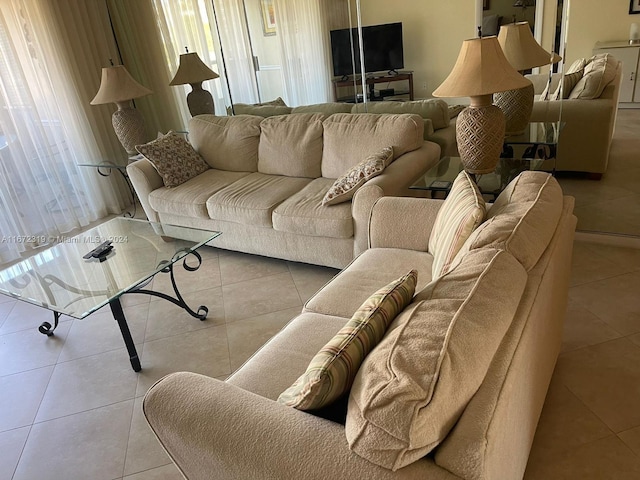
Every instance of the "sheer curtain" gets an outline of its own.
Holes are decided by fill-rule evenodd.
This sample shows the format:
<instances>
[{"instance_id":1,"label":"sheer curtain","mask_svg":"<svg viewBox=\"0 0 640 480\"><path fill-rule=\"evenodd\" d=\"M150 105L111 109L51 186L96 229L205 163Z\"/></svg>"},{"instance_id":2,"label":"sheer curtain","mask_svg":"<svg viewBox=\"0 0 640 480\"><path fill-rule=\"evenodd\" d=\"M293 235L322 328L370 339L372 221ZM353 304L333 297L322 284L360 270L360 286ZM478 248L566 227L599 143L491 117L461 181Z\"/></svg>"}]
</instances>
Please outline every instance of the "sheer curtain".
<instances>
[{"instance_id":1,"label":"sheer curtain","mask_svg":"<svg viewBox=\"0 0 640 480\"><path fill-rule=\"evenodd\" d=\"M82 88L96 92L99 68L92 73L97 77L89 88L78 76L86 58L76 58L78 53L65 49L70 35L81 36L76 30L83 30L86 35L82 42L96 54L99 42L90 22L105 22L94 6L85 12L89 17L72 32L60 26L58 15L61 10L60 2L52 0L2 0L0 7L0 264L14 260L23 252L46 243L50 236L58 236L106 215L123 211L126 196L122 185L98 177L95 171L78 167L78 163L103 159L91 126L101 122L85 115L89 100L81 98Z\"/></svg>"},{"instance_id":2,"label":"sheer curtain","mask_svg":"<svg viewBox=\"0 0 640 480\"><path fill-rule=\"evenodd\" d=\"M291 106L305 105L332 101L331 84L332 73L330 69L331 65L329 27L325 7L320 0L274 0L277 28L282 54L282 62L283 80L287 104Z\"/></svg>"}]
</instances>

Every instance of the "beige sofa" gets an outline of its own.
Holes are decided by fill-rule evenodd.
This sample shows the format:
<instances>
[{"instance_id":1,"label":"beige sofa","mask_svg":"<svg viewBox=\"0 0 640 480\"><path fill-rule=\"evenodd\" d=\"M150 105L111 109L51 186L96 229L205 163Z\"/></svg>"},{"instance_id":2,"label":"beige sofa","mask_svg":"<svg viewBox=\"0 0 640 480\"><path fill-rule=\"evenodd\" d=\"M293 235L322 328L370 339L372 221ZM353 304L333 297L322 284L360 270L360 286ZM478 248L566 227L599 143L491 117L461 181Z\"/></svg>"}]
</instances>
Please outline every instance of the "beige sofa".
<instances>
[{"instance_id":1,"label":"beige sofa","mask_svg":"<svg viewBox=\"0 0 640 480\"><path fill-rule=\"evenodd\" d=\"M488 211L488 217L462 247L457 266L446 275L431 282L432 255L427 251L430 234L442 200L383 197L374 205L369 226L370 247L308 301L301 312L225 382L188 372L172 374L157 382L146 394L143 407L148 423L179 469L188 479L344 479L513 480L522 478L538 420L560 346L566 303L574 231L573 198L564 197L556 180L544 172L525 172L513 181ZM417 299L432 298L423 321L442 320L442 311L450 312L449 342L433 395L442 405L459 402L460 374L477 382L469 401L457 411L433 412L433 418L421 418L423 429L442 429L444 438L434 451L395 472L364 459L349 448L344 425L337 421L341 407L314 415L282 405L274 400L302 374L314 354L337 332L370 294L413 268L418 271ZM485 335L506 321L493 354ZM427 359L422 349L412 365L420 371ZM411 418L411 411L397 410L398 426ZM422 337L410 342L421 345L430 338L431 329L425 328ZM391 442L377 445L381 452L392 448ZM398 379L404 379L406 368L395 370ZM394 335L397 327L392 323L386 335ZM413 386L397 392L413 395ZM476 370L485 361L488 371Z\"/></svg>"},{"instance_id":2,"label":"beige sofa","mask_svg":"<svg viewBox=\"0 0 640 480\"><path fill-rule=\"evenodd\" d=\"M557 150L556 171L587 172L593 179L600 179L607 169L610 148L616 119L622 69L622 65L619 61L614 80L605 87L599 98L586 100L582 99L568 99L552 101L535 101L531 121L557 121L560 116L564 126L560 133ZM542 93L548 81L548 75L539 74L526 76L533 82L536 95ZM553 74L550 91L555 91L560 79L560 74Z\"/></svg>"},{"instance_id":3,"label":"beige sofa","mask_svg":"<svg viewBox=\"0 0 640 480\"><path fill-rule=\"evenodd\" d=\"M367 247L367 223L372 204L384 195L404 195L415 180L439 160L440 146L423 140L423 121L418 115L337 114L327 117L320 114L296 114L267 118L245 115L233 117L199 116L190 120L189 140L211 168L183 184L170 188L164 186L162 178L147 159L138 160L127 167L128 174L149 221L223 232L213 243L216 247L296 261L341 268ZM360 187L351 201L323 207L320 202L335 180L360 161L388 146L393 146L395 159L383 172Z\"/></svg>"},{"instance_id":4,"label":"beige sofa","mask_svg":"<svg viewBox=\"0 0 640 480\"><path fill-rule=\"evenodd\" d=\"M458 155L455 128L456 119L452 117L447 103L440 99L426 99L428 100L405 101L380 101L356 104L332 102L294 107L288 107L283 104L267 105L255 105L239 103L234 104L234 111L236 115L247 114L265 117L295 113L321 113L328 115L339 113L364 113L387 114L400 114L404 113L421 115L424 122L424 140L436 143L441 146L441 157Z\"/></svg>"}]
</instances>

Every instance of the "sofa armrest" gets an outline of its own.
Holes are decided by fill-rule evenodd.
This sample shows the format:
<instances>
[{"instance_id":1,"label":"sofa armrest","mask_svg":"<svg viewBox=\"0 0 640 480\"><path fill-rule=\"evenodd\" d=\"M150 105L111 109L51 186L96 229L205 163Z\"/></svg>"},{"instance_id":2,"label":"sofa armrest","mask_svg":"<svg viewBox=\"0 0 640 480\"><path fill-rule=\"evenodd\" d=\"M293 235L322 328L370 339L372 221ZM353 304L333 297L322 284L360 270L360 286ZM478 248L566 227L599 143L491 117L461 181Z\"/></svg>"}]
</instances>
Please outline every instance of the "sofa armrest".
<instances>
[{"instance_id":1,"label":"sofa armrest","mask_svg":"<svg viewBox=\"0 0 640 480\"><path fill-rule=\"evenodd\" d=\"M396 248L427 252L429 239L438 212L444 200L436 199L384 197L377 200L372 209L369 225L369 248Z\"/></svg>"},{"instance_id":2,"label":"sofa armrest","mask_svg":"<svg viewBox=\"0 0 640 480\"><path fill-rule=\"evenodd\" d=\"M162 178L148 159L144 158L127 165L127 174L134 188L149 221L154 222L159 222L158 213L150 206L148 198L150 193L154 190L165 186Z\"/></svg>"},{"instance_id":3,"label":"sofa armrest","mask_svg":"<svg viewBox=\"0 0 640 480\"><path fill-rule=\"evenodd\" d=\"M181 372L166 376L149 389L144 399L143 408L146 419L161 443L185 477L191 480L216 478L221 479L303 479L350 478L452 480L458 478L439 467L430 459L419 461L397 472L386 470L367 461L349 450L343 426L281 404L216 379L192 373Z\"/></svg>"},{"instance_id":4,"label":"sofa armrest","mask_svg":"<svg viewBox=\"0 0 640 480\"><path fill-rule=\"evenodd\" d=\"M424 142L419 149L403 154L387 167L382 174L370 180L357 191L352 202L352 214L354 221L354 257L368 248L368 228L370 213L374 203L383 196L402 196L407 194L408 189L413 183L418 178L439 161L440 155L440 146L432 142Z\"/></svg>"}]
</instances>

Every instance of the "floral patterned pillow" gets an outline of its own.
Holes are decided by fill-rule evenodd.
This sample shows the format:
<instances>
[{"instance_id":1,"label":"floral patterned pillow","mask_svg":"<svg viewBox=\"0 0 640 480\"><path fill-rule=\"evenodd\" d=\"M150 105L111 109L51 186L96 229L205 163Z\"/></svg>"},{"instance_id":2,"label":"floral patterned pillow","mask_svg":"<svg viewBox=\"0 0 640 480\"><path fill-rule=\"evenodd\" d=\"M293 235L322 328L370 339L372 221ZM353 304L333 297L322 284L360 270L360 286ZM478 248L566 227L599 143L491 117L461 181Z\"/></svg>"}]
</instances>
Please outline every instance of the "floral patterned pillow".
<instances>
[{"instance_id":1,"label":"floral patterned pillow","mask_svg":"<svg viewBox=\"0 0 640 480\"><path fill-rule=\"evenodd\" d=\"M204 160L183 137L171 131L165 135L146 144L136 146L136 150L151 162L163 179L165 187L175 187L197 176L210 168L208 164Z\"/></svg>"},{"instance_id":2,"label":"floral patterned pillow","mask_svg":"<svg viewBox=\"0 0 640 480\"><path fill-rule=\"evenodd\" d=\"M358 189L371 178L381 174L384 170L394 159L393 147L385 147L379 152L368 157L353 167L344 175L336 180L325 195L322 201L323 206L338 204L352 199Z\"/></svg>"}]
</instances>

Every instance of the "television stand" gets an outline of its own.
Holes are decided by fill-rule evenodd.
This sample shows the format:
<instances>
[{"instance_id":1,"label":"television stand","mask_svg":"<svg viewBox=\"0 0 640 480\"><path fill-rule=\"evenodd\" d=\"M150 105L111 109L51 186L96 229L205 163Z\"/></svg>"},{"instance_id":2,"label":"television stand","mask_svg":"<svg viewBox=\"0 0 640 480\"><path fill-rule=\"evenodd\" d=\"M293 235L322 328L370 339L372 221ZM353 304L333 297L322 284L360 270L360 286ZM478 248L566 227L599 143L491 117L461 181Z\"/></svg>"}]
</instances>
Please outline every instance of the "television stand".
<instances>
[{"instance_id":1,"label":"television stand","mask_svg":"<svg viewBox=\"0 0 640 480\"><path fill-rule=\"evenodd\" d=\"M405 82L405 89L394 88L394 92L392 96L408 95L410 100L414 100L413 81L413 71L398 72L381 76L369 77L365 79L368 91L368 101L378 101L383 100L383 97L375 97L375 84L397 82ZM354 86L354 78L350 77L344 80L344 77L333 79L334 100L338 102L346 102L350 103L355 102L356 94L361 92L362 82L361 77L357 76L355 80L356 90L353 95L349 96L344 95L340 96L339 93L340 89Z\"/></svg>"}]
</instances>

